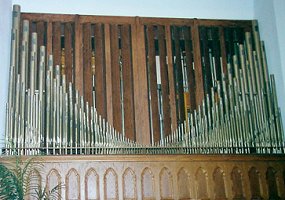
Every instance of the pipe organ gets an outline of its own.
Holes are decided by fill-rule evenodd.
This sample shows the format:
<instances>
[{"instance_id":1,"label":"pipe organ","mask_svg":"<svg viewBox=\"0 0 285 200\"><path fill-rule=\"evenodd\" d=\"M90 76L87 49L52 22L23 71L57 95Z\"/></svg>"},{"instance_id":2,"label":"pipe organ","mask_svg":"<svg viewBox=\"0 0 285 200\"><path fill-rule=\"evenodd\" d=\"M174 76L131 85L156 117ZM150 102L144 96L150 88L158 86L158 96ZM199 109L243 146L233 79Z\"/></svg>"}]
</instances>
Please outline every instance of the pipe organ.
<instances>
[{"instance_id":1,"label":"pipe organ","mask_svg":"<svg viewBox=\"0 0 285 200\"><path fill-rule=\"evenodd\" d=\"M260 41L257 22L253 21L145 18L139 17L114 17L20 13L20 6L14 6L11 48L11 59L4 153L11 155L14 147L18 154L28 156L40 154L45 155L68 155L72 156L105 154L148 155L178 154L187 156L209 154L250 154L277 154L283 156L285 149L284 133L277 99L274 76L268 74L264 43ZM199 184L206 184L204 171L196 173L198 187L194 196L198 199L209 199ZM161 187L160 193L167 192L166 198L151 196L138 197L145 199L161 198L166 199L179 198L170 194ZM216 189L216 199L226 199L227 190ZM243 191L236 186L235 192L241 194L234 199L244 199ZM213 181L225 181L220 171ZM235 181L241 177L232 175ZM74 196L80 197L80 192Z\"/></svg>"}]
</instances>

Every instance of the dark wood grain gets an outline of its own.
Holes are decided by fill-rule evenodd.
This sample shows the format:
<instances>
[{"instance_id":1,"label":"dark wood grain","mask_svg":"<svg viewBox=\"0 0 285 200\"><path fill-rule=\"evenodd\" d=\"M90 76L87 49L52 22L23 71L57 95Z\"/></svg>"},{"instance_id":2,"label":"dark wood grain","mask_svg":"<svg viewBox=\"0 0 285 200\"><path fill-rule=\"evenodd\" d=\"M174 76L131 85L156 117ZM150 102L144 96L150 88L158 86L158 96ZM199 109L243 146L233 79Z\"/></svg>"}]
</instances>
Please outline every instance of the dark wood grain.
<instances>
[{"instance_id":1,"label":"dark wood grain","mask_svg":"<svg viewBox=\"0 0 285 200\"><path fill-rule=\"evenodd\" d=\"M91 59L92 55L91 38L91 24L89 23L85 23L83 26L83 69L84 87L84 93L85 101L89 102L89 105L93 104L92 103L92 72Z\"/></svg>"},{"instance_id":2,"label":"dark wood grain","mask_svg":"<svg viewBox=\"0 0 285 200\"><path fill-rule=\"evenodd\" d=\"M158 26L158 41L159 51L160 63L161 83L162 94L163 108L163 132L165 136L170 135L171 133L171 123L170 112L169 93L169 86L168 71L166 61L166 52L165 35L165 31L164 26Z\"/></svg>"},{"instance_id":3,"label":"dark wood grain","mask_svg":"<svg viewBox=\"0 0 285 200\"><path fill-rule=\"evenodd\" d=\"M178 27L177 26L173 26L172 31L173 31L173 35L175 51L175 55L176 59L175 58L176 64L176 71L177 77L176 81L177 85L176 92L176 97L178 97L177 102L178 100L178 109L179 123L183 123L185 119L185 115L184 98L183 78L182 69L181 57L180 40L180 31Z\"/></svg>"},{"instance_id":4,"label":"dark wood grain","mask_svg":"<svg viewBox=\"0 0 285 200\"><path fill-rule=\"evenodd\" d=\"M69 82L73 82L73 62L74 58L73 51L73 44L74 38L72 37L73 35L73 28L72 23L66 23L65 26L64 30L65 44L64 42L65 50L65 71L67 83Z\"/></svg>"},{"instance_id":5,"label":"dark wood grain","mask_svg":"<svg viewBox=\"0 0 285 200\"><path fill-rule=\"evenodd\" d=\"M123 86L124 108L124 118L125 136L131 140L135 140L135 128L134 107L134 103L133 82L133 74L132 63L131 44L130 25L123 25L121 28L121 40L122 48L121 46L122 56L122 62L123 70L122 68L123 76Z\"/></svg>"},{"instance_id":6,"label":"dark wood grain","mask_svg":"<svg viewBox=\"0 0 285 200\"><path fill-rule=\"evenodd\" d=\"M122 131L122 120L121 103L120 82L120 68L119 61L120 63L119 56L119 46L118 29L118 25L115 24L110 26L110 33L111 41L110 39L111 45L111 62L112 82L112 95L113 115L113 125L115 129L121 133Z\"/></svg>"},{"instance_id":7,"label":"dark wood grain","mask_svg":"<svg viewBox=\"0 0 285 200\"><path fill-rule=\"evenodd\" d=\"M98 23L100 24L95 24L95 28L94 32L95 36L95 73L96 81L95 79L96 91L96 107L98 112L102 117L106 118L107 113L106 110L106 74L105 67L104 52L105 54L104 39L103 24ZM112 83L107 83L110 84Z\"/></svg>"},{"instance_id":8,"label":"dark wood grain","mask_svg":"<svg viewBox=\"0 0 285 200\"><path fill-rule=\"evenodd\" d=\"M191 28L191 33L193 45L194 62L195 70L195 84L196 88L195 92L196 96L196 105L202 105L202 101L204 98L204 89L203 82L202 65L201 61L200 42L198 26L196 21L194 21L194 24L192 30Z\"/></svg>"},{"instance_id":9,"label":"dark wood grain","mask_svg":"<svg viewBox=\"0 0 285 200\"><path fill-rule=\"evenodd\" d=\"M83 66L82 47L82 24L79 22L78 17L77 17L75 21L75 71L75 86L76 90L78 90L80 95L83 95Z\"/></svg>"},{"instance_id":10,"label":"dark wood grain","mask_svg":"<svg viewBox=\"0 0 285 200\"><path fill-rule=\"evenodd\" d=\"M146 27L146 31L147 49L148 49L147 54L147 64L149 72L148 71L149 77L149 86L151 98L151 114L153 137L154 141L159 141L160 139L160 126L159 113L158 106L159 108L158 102L157 83L157 79L156 62L154 32L154 28L151 24Z\"/></svg>"},{"instance_id":11,"label":"dark wood grain","mask_svg":"<svg viewBox=\"0 0 285 200\"><path fill-rule=\"evenodd\" d=\"M195 94L195 81L194 72L192 64L193 63L192 46L191 37L190 33L191 33L190 27L183 27L183 30L185 42L186 63L186 67L188 81L189 97L189 102L188 102L190 109L191 112L193 112L196 107Z\"/></svg>"}]
</instances>

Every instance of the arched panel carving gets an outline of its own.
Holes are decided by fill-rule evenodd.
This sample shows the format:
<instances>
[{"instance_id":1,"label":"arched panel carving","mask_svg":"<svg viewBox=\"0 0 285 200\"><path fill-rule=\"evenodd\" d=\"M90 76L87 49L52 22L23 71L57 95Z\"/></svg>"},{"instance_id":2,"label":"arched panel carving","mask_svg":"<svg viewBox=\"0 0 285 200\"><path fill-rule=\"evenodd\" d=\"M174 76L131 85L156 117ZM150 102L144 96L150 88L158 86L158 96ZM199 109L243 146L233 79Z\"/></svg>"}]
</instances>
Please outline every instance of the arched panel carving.
<instances>
[{"instance_id":1,"label":"arched panel carving","mask_svg":"<svg viewBox=\"0 0 285 200\"><path fill-rule=\"evenodd\" d=\"M54 169L54 168L50 170L47 176L46 186L48 191L50 191L54 188L60 186L61 186L62 182L61 181L61 177L59 173L56 169ZM59 187L58 193L61 197L61 187Z\"/></svg>"},{"instance_id":2,"label":"arched panel carving","mask_svg":"<svg viewBox=\"0 0 285 200\"><path fill-rule=\"evenodd\" d=\"M168 169L164 167L161 171L160 174L160 189L161 199L173 199L173 179L171 173Z\"/></svg>"},{"instance_id":3,"label":"arched panel carving","mask_svg":"<svg viewBox=\"0 0 285 200\"><path fill-rule=\"evenodd\" d=\"M245 199L244 194L243 184L241 171L236 167L234 167L231 173L231 178L233 185L232 189L233 191L234 200L243 200Z\"/></svg>"},{"instance_id":4,"label":"arched panel carving","mask_svg":"<svg viewBox=\"0 0 285 200\"><path fill-rule=\"evenodd\" d=\"M178 191L179 199L181 200L185 200L190 199L190 180L189 176L187 172L184 168L181 168L178 173Z\"/></svg>"},{"instance_id":5,"label":"arched panel carving","mask_svg":"<svg viewBox=\"0 0 285 200\"><path fill-rule=\"evenodd\" d=\"M124 199L135 199L137 198L136 183L136 176L134 172L131 168L127 168L124 173L123 176L123 192Z\"/></svg>"},{"instance_id":6,"label":"arched panel carving","mask_svg":"<svg viewBox=\"0 0 285 200\"><path fill-rule=\"evenodd\" d=\"M262 197L261 198L260 182L259 173L255 167L252 167L249 171L249 175L250 187L252 199L261 199Z\"/></svg>"},{"instance_id":7,"label":"arched panel carving","mask_svg":"<svg viewBox=\"0 0 285 200\"><path fill-rule=\"evenodd\" d=\"M66 198L69 199L80 199L80 177L77 171L73 168L69 170L66 176Z\"/></svg>"},{"instance_id":8,"label":"arched panel carving","mask_svg":"<svg viewBox=\"0 0 285 200\"><path fill-rule=\"evenodd\" d=\"M85 199L88 200L95 200L99 199L99 177L95 170L96 169L90 168L87 172L85 176Z\"/></svg>"},{"instance_id":9,"label":"arched panel carving","mask_svg":"<svg viewBox=\"0 0 285 200\"><path fill-rule=\"evenodd\" d=\"M207 175L206 171L201 168L199 168L196 173L196 177L197 191L197 198L200 199L209 199L208 196L208 192L207 179Z\"/></svg>"},{"instance_id":10,"label":"arched panel carving","mask_svg":"<svg viewBox=\"0 0 285 200\"><path fill-rule=\"evenodd\" d=\"M226 196L225 190L224 175L222 170L218 166L218 169L217 167L213 173L214 187L215 199L220 199L218 200L227 199Z\"/></svg>"},{"instance_id":11,"label":"arched panel carving","mask_svg":"<svg viewBox=\"0 0 285 200\"><path fill-rule=\"evenodd\" d=\"M36 169L34 169L30 172L29 177L29 199L32 200L37 199L34 196L34 195L38 189L42 187L42 178L39 171Z\"/></svg>"},{"instance_id":12,"label":"arched panel carving","mask_svg":"<svg viewBox=\"0 0 285 200\"><path fill-rule=\"evenodd\" d=\"M152 172L149 168L145 168L143 171L141 177L142 175L141 181L142 179L142 195L143 199L155 199L155 195L154 182L154 176Z\"/></svg>"},{"instance_id":13,"label":"arched panel carving","mask_svg":"<svg viewBox=\"0 0 285 200\"><path fill-rule=\"evenodd\" d=\"M109 168L106 172L104 176L104 186L105 198L108 199L118 199L118 177L115 171L111 168Z\"/></svg>"},{"instance_id":14,"label":"arched panel carving","mask_svg":"<svg viewBox=\"0 0 285 200\"><path fill-rule=\"evenodd\" d=\"M270 166L267 170L266 175L266 179L268 187L268 190L269 200L275 200L280 199L278 193L278 189L276 179L276 175L275 177L276 171L271 167Z\"/></svg>"}]
</instances>

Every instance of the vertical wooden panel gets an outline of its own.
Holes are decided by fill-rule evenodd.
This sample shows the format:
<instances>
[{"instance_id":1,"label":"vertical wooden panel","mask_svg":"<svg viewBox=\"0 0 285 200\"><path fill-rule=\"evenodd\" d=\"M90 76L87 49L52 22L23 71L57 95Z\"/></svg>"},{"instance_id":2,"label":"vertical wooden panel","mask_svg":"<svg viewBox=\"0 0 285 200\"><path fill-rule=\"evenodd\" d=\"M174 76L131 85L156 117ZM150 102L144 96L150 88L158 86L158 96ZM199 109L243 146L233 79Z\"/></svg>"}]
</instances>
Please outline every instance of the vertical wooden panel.
<instances>
[{"instance_id":1,"label":"vertical wooden panel","mask_svg":"<svg viewBox=\"0 0 285 200\"><path fill-rule=\"evenodd\" d=\"M227 76L227 62L226 51L225 40L224 29L223 27L219 27L219 35L221 51L222 63L223 67L222 67L224 75Z\"/></svg>"},{"instance_id":2,"label":"vertical wooden panel","mask_svg":"<svg viewBox=\"0 0 285 200\"><path fill-rule=\"evenodd\" d=\"M64 31L65 43L65 71L67 83L69 82L73 82L73 58L74 60L73 51L73 40L72 36L73 34L73 30L72 23L67 23L66 22Z\"/></svg>"},{"instance_id":3,"label":"vertical wooden panel","mask_svg":"<svg viewBox=\"0 0 285 200\"><path fill-rule=\"evenodd\" d=\"M132 44L135 44L135 47L133 53L136 52L134 55L134 63L133 67L134 73L134 86L135 108L135 113L136 135L136 139L138 143L145 144L150 144L150 132L149 109L148 89L147 80L146 62L145 53L145 46L144 25L140 24L139 18L136 18L136 27L134 30L132 25L132 32L134 31L135 35L133 35L132 40Z\"/></svg>"},{"instance_id":4,"label":"vertical wooden panel","mask_svg":"<svg viewBox=\"0 0 285 200\"><path fill-rule=\"evenodd\" d=\"M83 65L82 54L82 25L79 21L79 17L77 15L75 18L75 67L74 71L75 75L75 86L76 90L78 90L80 95L83 95L83 68L82 63Z\"/></svg>"},{"instance_id":5,"label":"vertical wooden panel","mask_svg":"<svg viewBox=\"0 0 285 200\"><path fill-rule=\"evenodd\" d=\"M188 27L184 27L183 29L185 41L185 47L186 59L186 63L187 69L186 67L187 73L189 94L189 101L190 109L191 113L196 107L195 94L195 80L193 66L192 67L193 60L191 48L191 42L190 31Z\"/></svg>"},{"instance_id":6,"label":"vertical wooden panel","mask_svg":"<svg viewBox=\"0 0 285 200\"><path fill-rule=\"evenodd\" d=\"M211 92L212 82L211 71L209 55L209 48L207 35L207 31L208 31L206 27L196 27L199 29L200 35L200 40L201 44L200 49L201 47L202 57L200 58L201 60L203 56L204 62L202 69L202 72L203 74L201 78L202 78L204 85L204 89L207 94L210 94Z\"/></svg>"},{"instance_id":7,"label":"vertical wooden panel","mask_svg":"<svg viewBox=\"0 0 285 200\"><path fill-rule=\"evenodd\" d=\"M177 129L177 116L176 105L175 90L174 75L173 64L172 47L171 32L169 24L167 27L166 25L166 44L167 52L168 70L169 88L170 109L171 111L171 121L172 129L175 130Z\"/></svg>"},{"instance_id":8,"label":"vertical wooden panel","mask_svg":"<svg viewBox=\"0 0 285 200\"><path fill-rule=\"evenodd\" d=\"M94 30L95 36L95 74L96 78L95 82L96 88L96 106L98 113L99 114L104 118L106 118L106 81L105 69L104 54L104 44L103 25L101 24L95 24L95 32Z\"/></svg>"},{"instance_id":9,"label":"vertical wooden panel","mask_svg":"<svg viewBox=\"0 0 285 200\"><path fill-rule=\"evenodd\" d=\"M39 63L40 59L40 55L41 56L39 52L40 52L40 47L44 45L45 45L44 38L45 33L46 33L45 29L45 25L43 21L40 21L36 23L37 36L38 48L38 55L37 53L38 57L37 58ZM36 71L39 71L39 64L35 72L37 73L36 76L37 76L37 80L39 80L39 76L38 78L39 73ZM38 84L36 84L36 87L38 87Z\"/></svg>"},{"instance_id":10,"label":"vertical wooden panel","mask_svg":"<svg viewBox=\"0 0 285 200\"><path fill-rule=\"evenodd\" d=\"M125 136L128 138L134 140L135 138L135 126L134 111L133 80L133 73L131 57L131 45L130 30L130 26L128 25L123 25L122 28L121 32L122 50L123 80L123 86L124 108L124 116Z\"/></svg>"},{"instance_id":11,"label":"vertical wooden panel","mask_svg":"<svg viewBox=\"0 0 285 200\"><path fill-rule=\"evenodd\" d=\"M110 34L111 38L110 43L111 41L111 60L112 86L112 95L113 115L113 125L116 130L120 132L122 132L122 124L121 105L120 84L120 68L119 61L120 63L119 56L119 50L118 29L118 25L114 24L116 25L111 25L110 30Z\"/></svg>"},{"instance_id":12,"label":"vertical wooden panel","mask_svg":"<svg viewBox=\"0 0 285 200\"><path fill-rule=\"evenodd\" d=\"M48 56L52 54L52 34L53 30L52 32L53 27L52 26L52 22L48 22L47 25L47 40L46 38L47 42L46 40L47 50L47 54Z\"/></svg>"},{"instance_id":13,"label":"vertical wooden panel","mask_svg":"<svg viewBox=\"0 0 285 200\"><path fill-rule=\"evenodd\" d=\"M61 23L59 22L54 22L53 25L53 57L54 65L61 65Z\"/></svg>"},{"instance_id":14,"label":"vertical wooden panel","mask_svg":"<svg viewBox=\"0 0 285 200\"><path fill-rule=\"evenodd\" d=\"M84 87L84 97L86 102L90 102L89 103L90 106L92 103L92 74L91 59L92 55L91 40L91 24L89 23L85 23L83 26L83 69Z\"/></svg>"},{"instance_id":15,"label":"vertical wooden panel","mask_svg":"<svg viewBox=\"0 0 285 200\"><path fill-rule=\"evenodd\" d=\"M37 26L38 42L38 50L40 47L41 46L45 45L44 37L45 35L45 23L43 21L39 21L36 26Z\"/></svg>"},{"instance_id":16,"label":"vertical wooden panel","mask_svg":"<svg viewBox=\"0 0 285 200\"><path fill-rule=\"evenodd\" d=\"M111 65L111 58L110 39L110 26L109 24L105 24L105 29L104 27L105 35L104 33L105 39L105 49L106 75L106 102L107 116L107 120L112 126L113 124L113 118L112 99L112 88Z\"/></svg>"},{"instance_id":17,"label":"vertical wooden panel","mask_svg":"<svg viewBox=\"0 0 285 200\"><path fill-rule=\"evenodd\" d=\"M152 122L153 140L155 140L151 142L155 142L160 140L160 129L159 114L158 105L157 84L157 74L156 70L155 51L154 31L154 27L151 25L147 25L146 38L147 36L148 62L149 86L151 98L151 110Z\"/></svg>"},{"instance_id":18,"label":"vertical wooden panel","mask_svg":"<svg viewBox=\"0 0 285 200\"><path fill-rule=\"evenodd\" d=\"M175 53L176 72L177 76L176 75L177 88L176 95L178 98L178 106L179 122L182 123L184 122L185 118L184 98L184 96L183 79L182 68L181 58L180 39L180 31L178 27L174 26L173 29L173 34Z\"/></svg>"},{"instance_id":19,"label":"vertical wooden panel","mask_svg":"<svg viewBox=\"0 0 285 200\"><path fill-rule=\"evenodd\" d=\"M163 26L158 26L158 37L159 51L160 63L161 83L162 92L163 108L163 132L165 136L170 135L171 133L171 124L170 113L169 94L169 84L167 67L166 62L166 54L165 35L165 31Z\"/></svg>"},{"instance_id":20,"label":"vertical wooden panel","mask_svg":"<svg viewBox=\"0 0 285 200\"><path fill-rule=\"evenodd\" d=\"M191 33L193 45L194 62L195 70L195 78L196 92L195 90L196 98L196 105L201 105L204 98L203 78L202 71L201 57L200 48L200 43L199 34L198 25L196 20L194 20L194 25L192 29L191 28Z\"/></svg>"}]
</instances>

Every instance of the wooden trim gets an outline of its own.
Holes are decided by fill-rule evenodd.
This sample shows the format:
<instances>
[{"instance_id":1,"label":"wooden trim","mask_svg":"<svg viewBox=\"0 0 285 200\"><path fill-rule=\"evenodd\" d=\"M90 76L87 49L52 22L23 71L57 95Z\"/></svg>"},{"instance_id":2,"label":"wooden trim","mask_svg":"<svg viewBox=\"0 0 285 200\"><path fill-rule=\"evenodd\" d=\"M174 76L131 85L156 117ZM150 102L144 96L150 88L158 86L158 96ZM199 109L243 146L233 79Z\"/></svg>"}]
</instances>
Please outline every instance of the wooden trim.
<instances>
[{"instance_id":1,"label":"wooden trim","mask_svg":"<svg viewBox=\"0 0 285 200\"><path fill-rule=\"evenodd\" d=\"M90 16L86 15L80 15L80 22L83 23L95 23L118 24L122 25L123 24L130 24L134 23L135 20L134 17L130 17L114 16L98 16L94 15Z\"/></svg>"},{"instance_id":2,"label":"wooden trim","mask_svg":"<svg viewBox=\"0 0 285 200\"><path fill-rule=\"evenodd\" d=\"M285 164L285 155L278 154L264 155L249 154L237 155L226 154L222 155L219 154L215 155L200 155L194 154L196 155L107 155L109 156L103 155L65 155L57 156L59 155L51 156L45 156L35 157L35 161L49 163L65 163L87 161L94 161L101 162L99 161L120 162L135 162L133 163L142 162L170 162L177 163L177 161L182 162L231 162L235 161L250 162L281 162ZM16 158L13 156L2 156L1 159L1 163L9 162ZM24 161L30 158L30 156L21 156L22 160Z\"/></svg>"},{"instance_id":3,"label":"wooden trim","mask_svg":"<svg viewBox=\"0 0 285 200\"><path fill-rule=\"evenodd\" d=\"M78 15L62 14L54 14L36 13L21 13L21 17L22 19L26 19L32 21L41 21L52 22L59 21L63 23L64 22L71 22L75 21Z\"/></svg>"}]
</instances>

